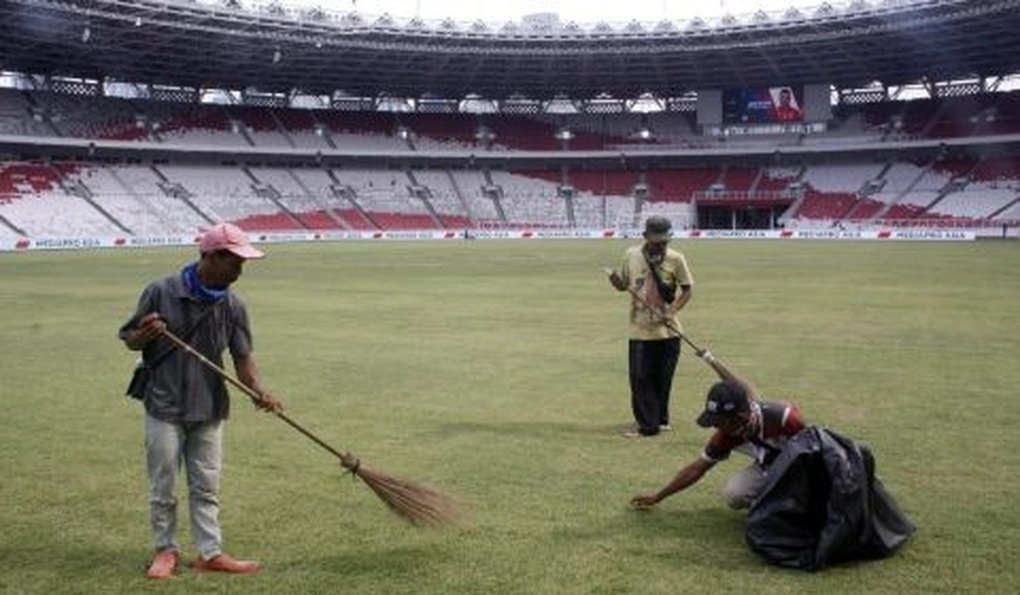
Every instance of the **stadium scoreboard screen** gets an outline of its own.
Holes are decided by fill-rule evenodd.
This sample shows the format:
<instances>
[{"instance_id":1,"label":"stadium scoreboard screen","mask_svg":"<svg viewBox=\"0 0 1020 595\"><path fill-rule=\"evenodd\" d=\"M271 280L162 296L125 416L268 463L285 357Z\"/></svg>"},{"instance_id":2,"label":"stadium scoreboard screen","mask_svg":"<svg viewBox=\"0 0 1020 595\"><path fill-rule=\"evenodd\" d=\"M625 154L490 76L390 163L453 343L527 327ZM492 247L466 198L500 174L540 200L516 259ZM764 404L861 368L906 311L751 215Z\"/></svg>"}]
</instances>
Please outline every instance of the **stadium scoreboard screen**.
<instances>
[{"instance_id":1,"label":"stadium scoreboard screen","mask_svg":"<svg viewBox=\"0 0 1020 595\"><path fill-rule=\"evenodd\" d=\"M722 95L722 124L762 124L804 122L804 94L802 87L779 86L775 87L741 88L724 89Z\"/></svg>"}]
</instances>

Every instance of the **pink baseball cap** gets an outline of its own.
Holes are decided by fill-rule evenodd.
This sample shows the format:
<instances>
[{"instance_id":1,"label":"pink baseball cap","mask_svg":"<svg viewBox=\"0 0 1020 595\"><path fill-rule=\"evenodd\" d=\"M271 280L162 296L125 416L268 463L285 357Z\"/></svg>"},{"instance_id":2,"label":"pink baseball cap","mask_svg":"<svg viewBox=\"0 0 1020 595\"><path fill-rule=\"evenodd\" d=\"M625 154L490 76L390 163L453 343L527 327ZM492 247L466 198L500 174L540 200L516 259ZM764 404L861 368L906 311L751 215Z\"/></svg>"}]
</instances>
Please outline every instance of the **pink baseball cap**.
<instances>
[{"instance_id":1,"label":"pink baseball cap","mask_svg":"<svg viewBox=\"0 0 1020 595\"><path fill-rule=\"evenodd\" d=\"M206 230L201 236L199 242L199 250L202 254L222 250L227 250L244 259L259 259L264 257L264 253L254 248L248 240L246 234L238 227L229 223L220 223Z\"/></svg>"}]
</instances>

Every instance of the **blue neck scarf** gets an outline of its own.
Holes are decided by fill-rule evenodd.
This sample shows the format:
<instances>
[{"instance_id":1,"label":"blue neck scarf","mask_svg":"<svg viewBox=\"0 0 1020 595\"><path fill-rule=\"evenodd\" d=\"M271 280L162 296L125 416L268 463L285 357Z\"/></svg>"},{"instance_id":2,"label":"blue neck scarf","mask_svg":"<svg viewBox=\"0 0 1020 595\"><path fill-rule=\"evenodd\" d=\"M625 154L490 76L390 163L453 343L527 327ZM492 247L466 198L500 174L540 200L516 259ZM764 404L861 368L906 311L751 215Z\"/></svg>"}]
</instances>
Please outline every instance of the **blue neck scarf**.
<instances>
[{"instance_id":1,"label":"blue neck scarf","mask_svg":"<svg viewBox=\"0 0 1020 595\"><path fill-rule=\"evenodd\" d=\"M181 273L183 282L193 297L201 301L208 302L212 302L225 297L228 293L228 289L215 289L204 286L199 279L197 272L198 262L194 262L184 267Z\"/></svg>"}]
</instances>

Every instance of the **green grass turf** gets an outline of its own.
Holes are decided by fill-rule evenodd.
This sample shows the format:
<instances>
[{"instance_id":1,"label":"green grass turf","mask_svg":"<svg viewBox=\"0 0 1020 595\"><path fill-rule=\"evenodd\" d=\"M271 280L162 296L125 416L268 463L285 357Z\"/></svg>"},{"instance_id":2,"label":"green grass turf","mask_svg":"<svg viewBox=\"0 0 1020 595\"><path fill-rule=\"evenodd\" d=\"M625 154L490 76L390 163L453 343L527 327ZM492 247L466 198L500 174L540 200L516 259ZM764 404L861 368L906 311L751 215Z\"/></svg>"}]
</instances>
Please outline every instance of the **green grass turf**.
<instances>
[{"instance_id":1,"label":"green grass turf","mask_svg":"<svg viewBox=\"0 0 1020 595\"><path fill-rule=\"evenodd\" d=\"M684 317L687 332L772 397L795 400L808 418L873 446L881 479L920 529L913 540L893 558L807 574L768 566L745 547L742 514L724 509L716 492L743 460L722 464L697 485L645 513L627 508L632 494L658 488L701 450L708 433L692 424L713 374L686 350L674 385L674 432L652 440L629 441L619 436L630 420L626 367L626 296L612 291L598 267L617 263L627 243L614 241L454 241L415 243L346 243L268 246L269 259L249 265L236 290L248 300L262 374L296 420L382 471L435 485L470 504L474 524L450 531L420 531L401 524L366 487L341 475L335 460L284 424L247 406L238 396L227 428L221 514L227 552L263 561L265 572L252 578L182 574L168 584L152 585L141 577L150 552L139 404L121 396L135 358L114 337L145 283L186 263L192 252L180 249L0 255L0 592L497 593L830 593L1012 593L1020 591L1020 570L1013 553L1020 540L1020 440L1017 389L1020 384L1020 284L1017 243L676 242L687 255L698 285ZM187 558L193 557L185 521L180 534Z\"/></svg>"}]
</instances>

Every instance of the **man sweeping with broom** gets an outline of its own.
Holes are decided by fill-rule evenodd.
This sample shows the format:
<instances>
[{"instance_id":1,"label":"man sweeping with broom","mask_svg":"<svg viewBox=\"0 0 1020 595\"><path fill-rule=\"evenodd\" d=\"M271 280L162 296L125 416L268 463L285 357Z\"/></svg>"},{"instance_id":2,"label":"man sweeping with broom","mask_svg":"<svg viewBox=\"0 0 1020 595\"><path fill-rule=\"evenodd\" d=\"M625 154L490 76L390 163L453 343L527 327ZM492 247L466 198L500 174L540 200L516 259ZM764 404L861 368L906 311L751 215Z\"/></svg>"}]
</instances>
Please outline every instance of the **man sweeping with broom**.
<instances>
[{"instance_id":1,"label":"man sweeping with broom","mask_svg":"<svg viewBox=\"0 0 1020 595\"><path fill-rule=\"evenodd\" d=\"M129 349L143 352L142 373L133 378L129 394L144 401L147 463L150 486L150 512L156 552L147 572L148 578L161 579L172 577L179 561L179 546L174 537L177 523L175 489L179 464L185 464L189 484L191 529L200 558L191 565L197 570L252 574L261 568L257 562L236 560L222 552L218 515L223 421L228 417L229 401L225 381L246 394L259 409L269 411L334 456L342 467L360 479L394 512L415 526L441 526L459 521L462 513L459 503L437 490L371 469L352 454L335 449L282 412L282 403L263 387L252 353L251 331L244 302L228 288L240 277L245 260L262 258L264 254L250 245L243 231L231 224L219 224L206 231L199 240L200 260L146 287L140 299L135 315L121 327L119 335ZM220 362L223 350L230 350L238 378L228 375Z\"/></svg>"},{"instance_id":2,"label":"man sweeping with broom","mask_svg":"<svg viewBox=\"0 0 1020 595\"><path fill-rule=\"evenodd\" d=\"M252 335L244 302L228 288L240 277L245 260L263 258L263 253L251 246L243 231L231 224L219 224L206 231L199 240L200 260L147 286L142 294L135 314L120 330L119 336L130 350L142 351L148 377L135 396L142 398L145 409L145 437L147 468L150 486L150 516L156 552L146 574L151 579L164 579L173 576L179 560L179 546L176 540L177 515L176 484L180 463L187 469L191 531L199 556L192 565L195 570L234 573L255 573L261 568L257 562L236 560L223 552L219 518L219 489L222 458L223 423L229 414L229 401L224 380L162 336L168 331L186 336L196 350L217 361L224 349L229 350L239 377L258 397L252 400L261 410L281 411L281 403L261 385L259 372L252 354Z\"/></svg>"}]
</instances>

